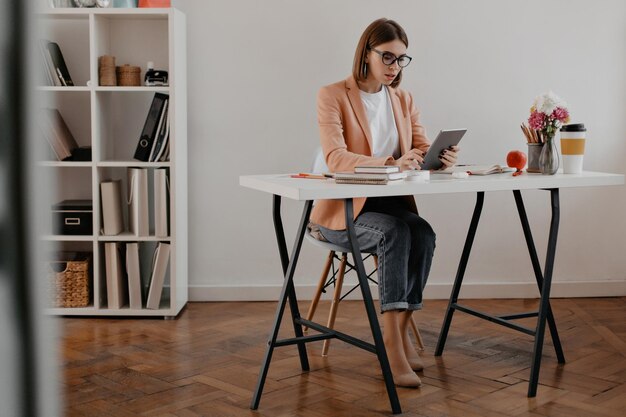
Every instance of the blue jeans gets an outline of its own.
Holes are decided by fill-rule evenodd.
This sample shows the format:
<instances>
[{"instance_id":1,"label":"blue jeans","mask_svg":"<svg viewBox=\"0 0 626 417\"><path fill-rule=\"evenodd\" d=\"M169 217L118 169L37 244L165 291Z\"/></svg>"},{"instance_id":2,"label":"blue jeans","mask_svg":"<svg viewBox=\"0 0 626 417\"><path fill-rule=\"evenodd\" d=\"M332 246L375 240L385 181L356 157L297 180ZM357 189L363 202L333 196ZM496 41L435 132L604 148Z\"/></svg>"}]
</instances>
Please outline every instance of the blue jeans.
<instances>
[{"instance_id":1,"label":"blue jeans","mask_svg":"<svg viewBox=\"0 0 626 417\"><path fill-rule=\"evenodd\" d=\"M354 222L359 247L362 252L375 253L378 257L379 298L381 311L396 310L417 310L422 308L422 294L428 278L435 247L435 234L431 226L417 214L409 210L404 200L397 197L383 197L379 198L368 198L362 211ZM329 242L345 247L350 247L346 230L332 230L320 226L321 233Z\"/></svg>"}]
</instances>

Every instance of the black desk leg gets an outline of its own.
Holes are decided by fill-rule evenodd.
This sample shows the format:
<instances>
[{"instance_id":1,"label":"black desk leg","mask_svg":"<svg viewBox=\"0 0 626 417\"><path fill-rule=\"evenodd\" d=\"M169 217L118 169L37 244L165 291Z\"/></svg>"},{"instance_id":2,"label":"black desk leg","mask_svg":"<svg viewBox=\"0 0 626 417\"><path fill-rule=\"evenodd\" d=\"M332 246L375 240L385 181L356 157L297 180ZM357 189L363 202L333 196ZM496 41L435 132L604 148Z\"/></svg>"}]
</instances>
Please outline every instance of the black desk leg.
<instances>
[{"instance_id":1,"label":"black desk leg","mask_svg":"<svg viewBox=\"0 0 626 417\"><path fill-rule=\"evenodd\" d=\"M534 352L530 376L528 392L528 397L535 397L537 389L544 337L546 320L550 306L549 301L552 277L556 248L559 223L560 218L559 195L559 188L555 189L550 189L552 214L544 272L536 331L534 347Z\"/></svg>"},{"instance_id":2,"label":"black desk leg","mask_svg":"<svg viewBox=\"0 0 626 417\"><path fill-rule=\"evenodd\" d=\"M377 314L374 306L368 281L361 255L354 226L353 217L353 200L350 198L345 199L345 211L348 236L354 262L359 281L365 307L375 344L377 356L381 367L393 414L398 414L402 412L385 348L379 323L377 318Z\"/></svg>"},{"instance_id":3,"label":"black desk leg","mask_svg":"<svg viewBox=\"0 0 626 417\"><path fill-rule=\"evenodd\" d=\"M543 290L543 275L535 247L529 223L527 217L521 193L518 189L513 191L522 226L529 251L530 257L540 294ZM547 320L553 343L556 352L558 363L565 364L565 358L552 311L548 301Z\"/></svg>"},{"instance_id":4,"label":"black desk leg","mask_svg":"<svg viewBox=\"0 0 626 417\"><path fill-rule=\"evenodd\" d=\"M278 334L287 299L289 298L292 320L296 337L303 336L302 326L295 322L296 318L300 318L293 282L293 278L304 235L308 222L312 206L312 201L307 201L305 205L292 252L292 256L290 260L287 251L285 240L284 231L280 214L280 207L281 197L274 194L273 216L277 240L285 277L278 303L273 326L269 338L266 352L259 375L257 384L250 407L251 409L256 410L259 404ZM308 372L309 368L308 359L304 343L298 343L301 365L303 370Z\"/></svg>"},{"instance_id":5,"label":"black desk leg","mask_svg":"<svg viewBox=\"0 0 626 417\"><path fill-rule=\"evenodd\" d=\"M288 276L289 260L281 216L281 197L274 194L273 207L273 218L278 246L284 275ZM300 314L297 302L297 299L293 282L293 271L291 271L291 279L287 291L295 336L300 337L304 336L303 330L301 325L296 323L296 319L300 319ZM302 240L308 224L313 201L306 201L299 229L299 234L291 254L295 254L294 259L294 270L298 258ZM297 343L302 370L307 371L310 369L306 350L306 343Z\"/></svg>"},{"instance_id":6,"label":"black desk leg","mask_svg":"<svg viewBox=\"0 0 626 417\"><path fill-rule=\"evenodd\" d=\"M463 250L449 302L435 352L435 356L441 356L444 349L454 310L453 304L457 303L459 294L472 247L480 217L484 201L484 192L477 192L477 200Z\"/></svg>"}]
</instances>

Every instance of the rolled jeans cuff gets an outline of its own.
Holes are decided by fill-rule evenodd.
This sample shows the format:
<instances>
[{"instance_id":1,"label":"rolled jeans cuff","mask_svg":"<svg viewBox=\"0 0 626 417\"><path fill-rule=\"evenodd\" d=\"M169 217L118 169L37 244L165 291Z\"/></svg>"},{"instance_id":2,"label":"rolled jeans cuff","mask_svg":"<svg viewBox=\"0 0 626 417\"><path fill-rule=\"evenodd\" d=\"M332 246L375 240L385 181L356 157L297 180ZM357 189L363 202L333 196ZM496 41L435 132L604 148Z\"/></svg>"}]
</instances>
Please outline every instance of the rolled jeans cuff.
<instances>
[{"instance_id":1,"label":"rolled jeans cuff","mask_svg":"<svg viewBox=\"0 0 626 417\"><path fill-rule=\"evenodd\" d=\"M384 312L394 310L407 310L409 306L410 305L406 302L397 302L393 303L389 303L382 305L381 303L381 312Z\"/></svg>"},{"instance_id":2,"label":"rolled jeans cuff","mask_svg":"<svg viewBox=\"0 0 626 417\"><path fill-rule=\"evenodd\" d=\"M417 310L421 310L423 306L423 303L420 303L416 304L408 304L407 310L413 311Z\"/></svg>"}]
</instances>

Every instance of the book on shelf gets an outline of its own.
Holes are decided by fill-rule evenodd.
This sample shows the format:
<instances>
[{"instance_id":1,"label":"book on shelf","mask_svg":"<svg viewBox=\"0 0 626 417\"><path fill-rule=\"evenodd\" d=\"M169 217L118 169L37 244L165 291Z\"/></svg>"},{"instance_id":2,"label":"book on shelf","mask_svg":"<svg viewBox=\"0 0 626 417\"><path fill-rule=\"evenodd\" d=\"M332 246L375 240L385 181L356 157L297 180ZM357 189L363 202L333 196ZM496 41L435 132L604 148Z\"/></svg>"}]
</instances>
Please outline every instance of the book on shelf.
<instances>
[{"instance_id":1,"label":"book on shelf","mask_svg":"<svg viewBox=\"0 0 626 417\"><path fill-rule=\"evenodd\" d=\"M160 237L165 237L169 236L168 226L169 210L169 183L168 168L160 168L154 170L154 209L155 231L155 236Z\"/></svg>"},{"instance_id":2,"label":"book on shelf","mask_svg":"<svg viewBox=\"0 0 626 417\"><path fill-rule=\"evenodd\" d=\"M76 141L65 121L57 108L48 108L43 110L43 114L41 116L41 127L43 131L42 133L51 146L59 161L67 160L72 157L72 153L78 146Z\"/></svg>"},{"instance_id":3,"label":"book on shelf","mask_svg":"<svg viewBox=\"0 0 626 417\"><path fill-rule=\"evenodd\" d=\"M170 243L159 242L156 247L153 258L152 269L148 293L146 305L146 308L151 309L158 309L160 304L162 294L170 256Z\"/></svg>"},{"instance_id":4,"label":"book on shelf","mask_svg":"<svg viewBox=\"0 0 626 417\"><path fill-rule=\"evenodd\" d=\"M138 142L134 156L134 158L140 161L148 162L150 159L151 152L163 119L164 113L169 96L167 94L159 93L155 93Z\"/></svg>"},{"instance_id":5,"label":"book on shelf","mask_svg":"<svg viewBox=\"0 0 626 417\"><path fill-rule=\"evenodd\" d=\"M72 133L58 109L54 108L46 108L41 111L38 120L38 125L42 135L50 145L56 157L59 161L91 161L91 147L82 147L78 145Z\"/></svg>"},{"instance_id":6,"label":"book on shelf","mask_svg":"<svg viewBox=\"0 0 626 417\"><path fill-rule=\"evenodd\" d=\"M124 224L122 210L122 196L121 180L101 181L101 200L103 224L102 234L110 236L113 235L117 235L123 231L124 231Z\"/></svg>"},{"instance_id":7,"label":"book on shelf","mask_svg":"<svg viewBox=\"0 0 626 417\"><path fill-rule=\"evenodd\" d=\"M357 166L353 169L355 173L392 173L400 171L400 167L391 165L387 166L386 164L382 166Z\"/></svg>"},{"instance_id":8,"label":"book on shelf","mask_svg":"<svg viewBox=\"0 0 626 417\"><path fill-rule=\"evenodd\" d=\"M144 168L132 168L128 168L129 218L129 226L131 234L138 236L149 236L149 219L148 186L148 169Z\"/></svg>"},{"instance_id":9,"label":"book on shelf","mask_svg":"<svg viewBox=\"0 0 626 417\"><path fill-rule=\"evenodd\" d=\"M404 172L380 173L366 173L344 172L339 172L334 174L335 182L339 184L368 184L383 185L404 179L408 175Z\"/></svg>"},{"instance_id":10,"label":"book on shelf","mask_svg":"<svg viewBox=\"0 0 626 417\"><path fill-rule=\"evenodd\" d=\"M47 41L45 46L47 50L50 57L50 61L47 60L48 69L54 74L51 75L56 75L59 81L61 86L74 86L74 84L64 59L63 55L59 46L56 42ZM58 85L56 81L54 85ZM50 62L52 66L50 69Z\"/></svg>"},{"instance_id":11,"label":"book on shelf","mask_svg":"<svg viewBox=\"0 0 626 417\"><path fill-rule=\"evenodd\" d=\"M55 68L53 63L52 58L47 46L50 41L42 39L39 42L39 46L40 56L42 63L42 67L44 71L44 79L49 86L60 86L62 85Z\"/></svg>"},{"instance_id":12,"label":"book on shelf","mask_svg":"<svg viewBox=\"0 0 626 417\"><path fill-rule=\"evenodd\" d=\"M142 295L141 280L139 254L139 246L138 242L130 242L126 244L126 267L128 279L129 305L131 309L142 309Z\"/></svg>"},{"instance_id":13,"label":"book on shelf","mask_svg":"<svg viewBox=\"0 0 626 417\"><path fill-rule=\"evenodd\" d=\"M122 254L120 250L120 243L114 242L105 242L105 261L106 283L107 303L108 309L121 309L127 302L128 288Z\"/></svg>"}]
</instances>

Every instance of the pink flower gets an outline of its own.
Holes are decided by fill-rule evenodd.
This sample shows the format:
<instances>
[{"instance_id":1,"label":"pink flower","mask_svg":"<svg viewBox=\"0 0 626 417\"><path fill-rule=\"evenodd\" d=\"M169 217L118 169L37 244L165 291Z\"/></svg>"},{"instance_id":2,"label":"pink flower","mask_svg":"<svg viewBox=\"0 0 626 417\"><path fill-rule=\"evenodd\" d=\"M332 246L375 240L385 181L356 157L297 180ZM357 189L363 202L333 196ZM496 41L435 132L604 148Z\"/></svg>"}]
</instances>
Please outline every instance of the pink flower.
<instances>
[{"instance_id":1,"label":"pink flower","mask_svg":"<svg viewBox=\"0 0 626 417\"><path fill-rule=\"evenodd\" d=\"M551 116L561 122L566 122L569 118L569 114L567 109L562 107L556 107L553 112Z\"/></svg>"},{"instance_id":2,"label":"pink flower","mask_svg":"<svg viewBox=\"0 0 626 417\"><path fill-rule=\"evenodd\" d=\"M528 120L528 123L531 129L538 130L540 130L544 128L544 121L545 115L542 113L537 111L533 111L530 116Z\"/></svg>"}]
</instances>

